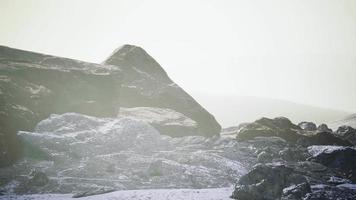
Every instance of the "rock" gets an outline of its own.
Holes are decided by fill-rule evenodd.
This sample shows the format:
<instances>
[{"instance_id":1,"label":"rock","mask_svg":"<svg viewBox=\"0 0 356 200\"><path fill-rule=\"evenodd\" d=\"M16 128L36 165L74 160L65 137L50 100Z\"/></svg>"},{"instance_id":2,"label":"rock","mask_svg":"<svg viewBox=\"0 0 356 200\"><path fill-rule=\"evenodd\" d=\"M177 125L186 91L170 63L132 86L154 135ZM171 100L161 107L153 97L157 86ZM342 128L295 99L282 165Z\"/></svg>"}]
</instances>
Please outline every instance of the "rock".
<instances>
[{"instance_id":1,"label":"rock","mask_svg":"<svg viewBox=\"0 0 356 200\"><path fill-rule=\"evenodd\" d=\"M336 134L338 135L342 138L349 141L350 142L354 145L356 145L356 129L353 128L349 126L341 126L337 129Z\"/></svg>"},{"instance_id":2,"label":"rock","mask_svg":"<svg viewBox=\"0 0 356 200\"><path fill-rule=\"evenodd\" d=\"M209 113L181 88L176 85L167 75L160 65L140 47L126 45L114 53L104 64L97 64L31 52L0 46L0 153L0 167L9 165L19 158L23 149L16 135L18 131L32 131L36 124L53 113L58 114L73 112L98 117L112 117L117 116L119 107L152 107L173 110L196 122L196 126L184 126L172 124L158 127L164 129L163 132L172 136L199 135L207 137L219 135L221 128L213 116Z\"/></svg>"},{"instance_id":3,"label":"rock","mask_svg":"<svg viewBox=\"0 0 356 200\"><path fill-rule=\"evenodd\" d=\"M173 136L192 135L200 131L199 130L197 122L196 122L182 114L170 109L157 108L149 107L137 107L133 108L120 108L119 116L127 117L147 122L158 130L161 134Z\"/></svg>"},{"instance_id":4,"label":"rock","mask_svg":"<svg viewBox=\"0 0 356 200\"><path fill-rule=\"evenodd\" d=\"M35 191L43 193L85 193L103 188L114 188L118 190L168 188L195 188L228 187L233 183L243 174L247 172L246 167L252 158L244 152L240 152L239 148L247 148L249 144L238 144L234 138L208 138L201 136L172 137L160 134L153 126L144 121L126 117L110 118L100 118L74 113L67 113L59 115L54 114L38 123L33 132L19 132L19 138L31 151L26 150L27 154L13 165L5 168L0 168L0 184L6 193L31 193ZM27 176L34 168L44 172L50 179L51 184L39 187L35 190L23 190L23 192L10 190L14 184L26 182L22 178ZM43 156L38 156L38 152L42 152Z\"/></svg>"},{"instance_id":5,"label":"rock","mask_svg":"<svg viewBox=\"0 0 356 200\"><path fill-rule=\"evenodd\" d=\"M124 45L113 53L108 59L104 61L104 64L109 65L119 66L124 75L124 79L121 90L120 106L125 107L153 107L168 108L179 112L198 123L199 129L200 130L198 134L205 136L212 136L220 134L221 127L217 122L214 117L201 106L188 94L170 79L167 74L163 69L146 51L139 47L131 45ZM189 131L186 135L190 135Z\"/></svg>"},{"instance_id":6,"label":"rock","mask_svg":"<svg viewBox=\"0 0 356 200\"><path fill-rule=\"evenodd\" d=\"M47 184L48 184L49 180L45 173L39 171L33 170L35 171L32 171L30 175L29 184L33 186L43 186Z\"/></svg>"},{"instance_id":7,"label":"rock","mask_svg":"<svg viewBox=\"0 0 356 200\"><path fill-rule=\"evenodd\" d=\"M338 199L343 200L352 200L356 199L356 190L351 189L347 188L332 186L320 184L318 185L313 185L311 186L312 192L307 194L303 200L334 200Z\"/></svg>"},{"instance_id":8,"label":"rock","mask_svg":"<svg viewBox=\"0 0 356 200\"><path fill-rule=\"evenodd\" d=\"M22 194L37 193L42 190L40 189L42 188L48 184L49 184L50 181L46 174L44 172L36 170L32 170L28 176L14 189L17 194Z\"/></svg>"},{"instance_id":9,"label":"rock","mask_svg":"<svg viewBox=\"0 0 356 200\"><path fill-rule=\"evenodd\" d=\"M262 151L262 152L258 154L257 159L258 162L261 163L266 163L272 161L273 157L271 154L272 153L267 153L266 151Z\"/></svg>"},{"instance_id":10,"label":"rock","mask_svg":"<svg viewBox=\"0 0 356 200\"><path fill-rule=\"evenodd\" d=\"M308 182L305 177L294 172L293 168L287 167L283 165L276 165L268 164L264 165L260 164L253 168L250 172L240 178L231 197L235 199L242 200L248 200L252 199L257 200L277 199L281 198L284 189L293 185L296 185Z\"/></svg>"},{"instance_id":11,"label":"rock","mask_svg":"<svg viewBox=\"0 0 356 200\"><path fill-rule=\"evenodd\" d=\"M317 131L322 132L327 132L332 133L333 131L333 130L329 128L326 124L321 124L317 127Z\"/></svg>"},{"instance_id":12,"label":"rock","mask_svg":"<svg viewBox=\"0 0 356 200\"><path fill-rule=\"evenodd\" d=\"M298 130L301 128L293 124L290 120L286 118L281 117L279 118L272 119L266 118L262 118L252 123L246 125L240 129L238 133L236 138L240 141L250 140L255 138L258 137L279 137L287 141L288 142L294 143L301 137L305 137L299 134L298 135Z\"/></svg>"},{"instance_id":13,"label":"rock","mask_svg":"<svg viewBox=\"0 0 356 200\"><path fill-rule=\"evenodd\" d=\"M297 143L303 146L320 145L328 145L347 146L352 146L352 143L339 137L338 137L332 133L328 132L316 132L316 133L309 135L305 137L301 137L298 141Z\"/></svg>"},{"instance_id":14,"label":"rock","mask_svg":"<svg viewBox=\"0 0 356 200\"><path fill-rule=\"evenodd\" d=\"M316 131L317 129L317 125L316 127L315 123L311 122L302 122L297 125L302 129L306 131Z\"/></svg>"},{"instance_id":15,"label":"rock","mask_svg":"<svg viewBox=\"0 0 356 200\"><path fill-rule=\"evenodd\" d=\"M112 66L107 66L41 54L4 47L0 46L0 125L0 150L4 152L0 156L0 166L4 166L9 164L19 157L21 149L20 143L17 139L16 134L19 130L27 131L31 131L39 121L54 113L76 112L101 117L116 116L119 100L119 91L121 82L120 71L118 67Z\"/></svg>"},{"instance_id":16,"label":"rock","mask_svg":"<svg viewBox=\"0 0 356 200\"><path fill-rule=\"evenodd\" d=\"M116 190L113 188L107 188L103 187L105 188L101 188L93 190L92 190L81 192L78 193L73 195L72 198L78 198L90 196L102 194L113 192Z\"/></svg>"},{"instance_id":17,"label":"rock","mask_svg":"<svg viewBox=\"0 0 356 200\"><path fill-rule=\"evenodd\" d=\"M339 170L344 173L344 178L351 179L352 183L356 183L356 150L352 148L348 147L339 147L337 148L324 146L322 152L317 153L313 152L312 148L309 150L313 156L308 160L312 160L311 161L320 163L328 167Z\"/></svg>"},{"instance_id":18,"label":"rock","mask_svg":"<svg viewBox=\"0 0 356 200\"><path fill-rule=\"evenodd\" d=\"M302 183L297 185L293 185L289 187L283 189L283 192L281 200L302 200L306 194L311 192L311 188L309 184L310 183L304 182Z\"/></svg>"}]
</instances>

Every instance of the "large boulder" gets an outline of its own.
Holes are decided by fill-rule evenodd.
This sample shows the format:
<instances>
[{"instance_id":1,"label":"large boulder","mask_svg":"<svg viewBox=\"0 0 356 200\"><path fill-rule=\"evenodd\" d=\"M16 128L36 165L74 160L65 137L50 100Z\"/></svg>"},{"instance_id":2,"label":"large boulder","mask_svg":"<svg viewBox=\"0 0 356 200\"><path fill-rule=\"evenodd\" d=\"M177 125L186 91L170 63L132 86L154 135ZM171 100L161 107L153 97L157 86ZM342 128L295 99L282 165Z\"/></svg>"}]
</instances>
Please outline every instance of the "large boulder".
<instances>
[{"instance_id":1,"label":"large boulder","mask_svg":"<svg viewBox=\"0 0 356 200\"><path fill-rule=\"evenodd\" d=\"M119 68L114 66L107 66L41 54L0 46L0 142L0 167L9 164L15 160L20 154L21 147L15 134L20 130L31 131L39 121L47 117L52 113L57 113L76 112L101 117L108 117L116 115L118 106L121 80Z\"/></svg>"},{"instance_id":2,"label":"large boulder","mask_svg":"<svg viewBox=\"0 0 356 200\"><path fill-rule=\"evenodd\" d=\"M250 172L240 178L231 197L235 199L242 200L272 200L281 198L284 192L285 196L303 196L310 191L310 187L305 177L295 172L293 168L288 167L284 165L263 164L259 164L253 168ZM299 185L299 187L293 190L288 187ZM285 192L284 190L290 190Z\"/></svg>"},{"instance_id":3,"label":"large boulder","mask_svg":"<svg viewBox=\"0 0 356 200\"><path fill-rule=\"evenodd\" d=\"M350 142L354 145L356 145L356 129L355 129L350 126L341 126L337 129L336 134L339 136L344 139L349 141Z\"/></svg>"},{"instance_id":4,"label":"large boulder","mask_svg":"<svg viewBox=\"0 0 356 200\"><path fill-rule=\"evenodd\" d=\"M124 45L113 53L108 59L104 61L104 64L119 66L124 76L121 92L120 106L125 107L153 107L168 108L181 113L197 122L199 130L198 134L205 136L211 136L220 134L221 127L212 115L201 106L187 93L169 78L167 74L155 59L152 58L146 51L139 47L131 45ZM185 135L191 135L188 131Z\"/></svg>"},{"instance_id":5,"label":"large boulder","mask_svg":"<svg viewBox=\"0 0 356 200\"><path fill-rule=\"evenodd\" d=\"M353 183L356 183L356 151L355 149L350 147L330 146L312 146L308 148L311 155L313 156L309 159L312 161L320 163L326 166L340 171L344 174L346 178L350 179Z\"/></svg>"},{"instance_id":6,"label":"large boulder","mask_svg":"<svg viewBox=\"0 0 356 200\"><path fill-rule=\"evenodd\" d=\"M288 142L295 143L301 136L297 131L302 129L298 126L292 123L289 119L283 117L279 117L277 118L272 119L266 118L262 118L246 125L239 129L237 136L237 139L241 141L249 140L253 139L257 137L279 137L287 141Z\"/></svg>"},{"instance_id":7,"label":"large boulder","mask_svg":"<svg viewBox=\"0 0 356 200\"><path fill-rule=\"evenodd\" d=\"M304 130L309 131L316 131L317 129L317 127L315 123L311 122L301 122L297 125L300 127Z\"/></svg>"}]
</instances>

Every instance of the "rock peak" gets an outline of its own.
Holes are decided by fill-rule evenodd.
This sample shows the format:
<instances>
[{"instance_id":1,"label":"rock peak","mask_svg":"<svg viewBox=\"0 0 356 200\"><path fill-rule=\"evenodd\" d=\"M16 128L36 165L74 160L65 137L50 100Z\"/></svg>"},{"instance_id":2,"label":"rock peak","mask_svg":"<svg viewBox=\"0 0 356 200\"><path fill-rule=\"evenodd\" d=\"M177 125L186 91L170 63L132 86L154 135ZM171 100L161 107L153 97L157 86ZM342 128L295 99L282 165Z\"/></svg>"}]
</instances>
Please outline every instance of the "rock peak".
<instances>
[{"instance_id":1,"label":"rock peak","mask_svg":"<svg viewBox=\"0 0 356 200\"><path fill-rule=\"evenodd\" d=\"M148 73L150 74L159 73L166 73L157 61L152 57L141 47L135 45L125 44L117 49L105 60L103 64L110 65L114 65L118 66L123 67L135 68Z\"/></svg>"}]
</instances>

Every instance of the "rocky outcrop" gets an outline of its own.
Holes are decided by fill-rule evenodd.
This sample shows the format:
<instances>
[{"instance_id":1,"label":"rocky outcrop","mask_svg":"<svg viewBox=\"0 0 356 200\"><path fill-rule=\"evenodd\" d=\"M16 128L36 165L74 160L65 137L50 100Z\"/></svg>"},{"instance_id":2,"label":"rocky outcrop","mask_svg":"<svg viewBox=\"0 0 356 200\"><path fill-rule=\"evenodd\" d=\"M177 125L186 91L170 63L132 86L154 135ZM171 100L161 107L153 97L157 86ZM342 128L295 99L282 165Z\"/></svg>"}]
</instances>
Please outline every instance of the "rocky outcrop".
<instances>
[{"instance_id":1,"label":"rocky outcrop","mask_svg":"<svg viewBox=\"0 0 356 200\"><path fill-rule=\"evenodd\" d=\"M99 117L110 117L117 116L119 107L134 109L134 107L153 107L164 110L165 114L169 113L179 118L173 123L171 118L159 123L153 122L154 126L164 134L175 136L195 135L208 136L219 135L221 128L213 116L202 107L190 96L173 82L159 64L140 47L125 45L106 60L104 65L85 62L4 47L0 47L0 167L8 165L18 158L21 152L21 146L15 134L19 131L32 131L36 124L53 113L58 114L74 112ZM178 112L182 116L177 116Z\"/></svg>"},{"instance_id":2,"label":"rocky outcrop","mask_svg":"<svg viewBox=\"0 0 356 200\"><path fill-rule=\"evenodd\" d=\"M337 129L336 134L342 138L349 141L354 145L356 145L356 129L353 128L349 126L342 126Z\"/></svg>"},{"instance_id":3,"label":"rocky outcrop","mask_svg":"<svg viewBox=\"0 0 356 200\"><path fill-rule=\"evenodd\" d=\"M317 127L315 123L311 122L301 122L297 125L302 129L308 131L316 131L317 129Z\"/></svg>"},{"instance_id":4,"label":"rocky outcrop","mask_svg":"<svg viewBox=\"0 0 356 200\"><path fill-rule=\"evenodd\" d=\"M294 124L288 119L283 117L279 117L279 118L272 119L266 118L262 118L244 126L240 129L239 130L237 134L237 139L241 141L257 138L255 137L279 137L289 142L294 143L301 137L298 133L298 132L301 128Z\"/></svg>"},{"instance_id":5,"label":"rocky outcrop","mask_svg":"<svg viewBox=\"0 0 356 200\"><path fill-rule=\"evenodd\" d=\"M309 151L313 152L313 156L309 159L312 161L320 163L326 166L331 168L336 169L344 174L349 179L354 183L356 183L356 150L353 148L347 147L343 147L327 146L322 149L322 151L319 150L319 152L311 149Z\"/></svg>"},{"instance_id":6,"label":"rocky outcrop","mask_svg":"<svg viewBox=\"0 0 356 200\"><path fill-rule=\"evenodd\" d=\"M199 130L197 122L196 122L182 114L170 109L165 108L141 107L128 108L120 107L119 117L126 117L146 122L156 128L161 134L173 136L192 135L200 131Z\"/></svg>"},{"instance_id":7,"label":"rocky outcrop","mask_svg":"<svg viewBox=\"0 0 356 200\"><path fill-rule=\"evenodd\" d=\"M303 197L307 193L310 191L310 187L305 177L295 172L292 168L282 165L270 165L272 164L262 165L261 164L256 166L247 174L240 178L240 179L236 185L233 193L232 198L240 200L272 200L282 198L282 193L284 197L289 196L299 196Z\"/></svg>"},{"instance_id":8,"label":"rocky outcrop","mask_svg":"<svg viewBox=\"0 0 356 200\"><path fill-rule=\"evenodd\" d=\"M52 113L57 113L76 112L101 117L115 116L117 112L119 97L119 90L121 81L119 68L114 66L106 66L35 53L4 47L0 47L0 144L0 166L7 165L16 159L19 155L21 149L17 139L16 134L19 130L31 131L39 121L47 117Z\"/></svg>"},{"instance_id":9,"label":"rocky outcrop","mask_svg":"<svg viewBox=\"0 0 356 200\"><path fill-rule=\"evenodd\" d=\"M222 127L217 122L214 117L201 106L188 94L170 79L167 74L163 69L146 51L139 47L130 45L124 45L124 46L115 51L104 63L106 65L110 65L119 66L124 76L121 92L120 106L125 107L153 107L168 108L181 113L198 123L199 135L208 136L218 135ZM185 135L190 135L188 131Z\"/></svg>"},{"instance_id":10,"label":"rocky outcrop","mask_svg":"<svg viewBox=\"0 0 356 200\"><path fill-rule=\"evenodd\" d=\"M75 193L79 196L93 194L105 188L109 188L117 190L155 188L195 188L228 187L246 171L243 162L247 162L250 158L244 153L235 151L240 148L246 148L247 144L237 145L235 139L226 139L218 137L207 138L202 136L173 137L162 135L149 122L131 117L100 118L74 113L66 113L60 115L54 114L38 123L33 132L19 132L19 137L25 145L25 155L12 166L0 169L0 186L8 193L45 193ZM25 178L35 169L49 177L49 181L45 186L27 184L28 182ZM33 181L39 184L43 181Z\"/></svg>"},{"instance_id":11,"label":"rocky outcrop","mask_svg":"<svg viewBox=\"0 0 356 200\"><path fill-rule=\"evenodd\" d=\"M310 122L303 122L298 125L293 124L289 119L282 117L272 119L266 118L262 118L246 125L237 130L237 140L244 141L254 139L257 137L279 137L285 140L291 144L296 144L304 146L317 145L331 145L352 146L352 143L346 140L339 137L335 134L327 130L327 126L322 127L318 130L315 124ZM321 132L320 129L326 129L326 132Z\"/></svg>"}]
</instances>

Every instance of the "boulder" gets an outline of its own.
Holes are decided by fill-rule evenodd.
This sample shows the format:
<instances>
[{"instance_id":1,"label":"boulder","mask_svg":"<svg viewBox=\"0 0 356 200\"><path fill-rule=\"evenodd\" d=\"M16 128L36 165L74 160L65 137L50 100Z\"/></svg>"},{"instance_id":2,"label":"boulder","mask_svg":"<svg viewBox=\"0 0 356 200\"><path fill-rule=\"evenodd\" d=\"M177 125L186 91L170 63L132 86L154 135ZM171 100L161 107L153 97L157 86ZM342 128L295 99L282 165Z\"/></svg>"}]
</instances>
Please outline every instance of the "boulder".
<instances>
[{"instance_id":1,"label":"boulder","mask_svg":"<svg viewBox=\"0 0 356 200\"><path fill-rule=\"evenodd\" d=\"M336 134L339 136L344 139L349 141L350 142L354 145L356 145L356 129L353 128L349 126L341 126L337 129Z\"/></svg>"},{"instance_id":2,"label":"boulder","mask_svg":"<svg viewBox=\"0 0 356 200\"><path fill-rule=\"evenodd\" d=\"M266 118L262 118L252 123L250 123L244 126L239 130L236 138L240 141L250 140L255 138L258 137L279 137L287 141L287 142L294 143L301 137L303 137L302 135L298 134L298 132L301 128L294 124L288 119L283 117L282 117L272 119Z\"/></svg>"},{"instance_id":3,"label":"boulder","mask_svg":"<svg viewBox=\"0 0 356 200\"><path fill-rule=\"evenodd\" d=\"M311 122L300 122L298 125L300 128L306 131L316 131L317 129L317 127L315 123Z\"/></svg>"},{"instance_id":4,"label":"boulder","mask_svg":"<svg viewBox=\"0 0 356 200\"><path fill-rule=\"evenodd\" d=\"M348 147L326 146L320 146L322 147L315 146L311 146L313 147L309 147L309 151L312 155L312 156L309 160L320 163L330 168L332 168L340 171L344 173L344 177L349 179L354 183L356 183L356 150L353 148Z\"/></svg>"},{"instance_id":5,"label":"boulder","mask_svg":"<svg viewBox=\"0 0 356 200\"><path fill-rule=\"evenodd\" d=\"M194 134L194 135L198 134L204 136L212 136L220 134L221 127L212 115L208 112L200 105L187 93L169 78L167 74L155 59L154 59L144 50L137 46L129 45L125 45L113 52L113 54L108 59L104 61L104 65L110 65L119 66L124 76L124 78L121 90L120 106L125 107L156 107L172 109L184 115L198 123L199 132ZM186 135L190 135L192 133L187 132Z\"/></svg>"},{"instance_id":6,"label":"boulder","mask_svg":"<svg viewBox=\"0 0 356 200\"><path fill-rule=\"evenodd\" d=\"M284 189L289 187L293 185L303 184L307 184L307 181L305 177L294 172L293 168L288 167L284 165L263 164L259 164L254 167L250 172L240 178L231 197L235 199L242 200L248 200L252 199L257 200L272 200L281 198ZM308 190L303 188L304 190L300 189L299 192L303 197ZM289 193L293 194L293 192L289 192Z\"/></svg>"},{"instance_id":7,"label":"boulder","mask_svg":"<svg viewBox=\"0 0 356 200\"><path fill-rule=\"evenodd\" d=\"M317 131L322 132L327 132L332 133L333 131L333 130L329 128L326 124L321 124L317 127Z\"/></svg>"},{"instance_id":8,"label":"boulder","mask_svg":"<svg viewBox=\"0 0 356 200\"><path fill-rule=\"evenodd\" d=\"M9 164L19 157L21 150L21 146L15 134L20 130L27 131L31 131L39 121L54 113L76 112L101 117L108 117L116 115L118 106L121 80L119 68L114 66L107 66L58 57L41 54L0 46L0 142L0 167Z\"/></svg>"}]
</instances>

